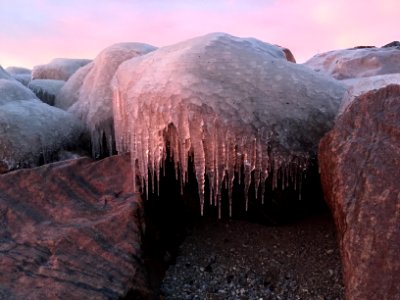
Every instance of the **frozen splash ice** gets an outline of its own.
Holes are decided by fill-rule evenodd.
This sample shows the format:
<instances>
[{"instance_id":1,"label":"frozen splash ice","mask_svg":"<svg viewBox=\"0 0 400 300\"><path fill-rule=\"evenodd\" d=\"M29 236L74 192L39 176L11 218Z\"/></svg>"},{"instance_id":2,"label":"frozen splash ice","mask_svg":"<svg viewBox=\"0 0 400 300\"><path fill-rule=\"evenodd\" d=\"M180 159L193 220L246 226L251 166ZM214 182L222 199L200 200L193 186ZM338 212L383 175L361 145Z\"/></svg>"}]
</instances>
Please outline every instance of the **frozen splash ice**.
<instances>
[{"instance_id":1,"label":"frozen splash ice","mask_svg":"<svg viewBox=\"0 0 400 300\"><path fill-rule=\"evenodd\" d=\"M342 84L327 78L321 78L313 71L286 61L283 51L278 47L252 39L243 39L224 34L211 34L157 50L145 56L126 61L119 67L113 81L113 98L116 144L118 152L131 152L134 177L138 176L148 192L149 174L159 181L160 169L167 156L167 144L183 187L188 179L188 156L193 157L194 171L198 185L201 214L206 200L218 207L221 216L221 191L227 188L229 197L229 214L232 214L232 188L236 175L245 187L245 207L249 207L247 196L253 177L262 202L266 179L272 178L272 188L277 188L279 183L284 188L290 185L300 189L302 173L307 169L310 157L314 155L319 139L331 126L345 88ZM210 190L210 199L205 199L205 183L207 177Z\"/></svg>"}]
</instances>

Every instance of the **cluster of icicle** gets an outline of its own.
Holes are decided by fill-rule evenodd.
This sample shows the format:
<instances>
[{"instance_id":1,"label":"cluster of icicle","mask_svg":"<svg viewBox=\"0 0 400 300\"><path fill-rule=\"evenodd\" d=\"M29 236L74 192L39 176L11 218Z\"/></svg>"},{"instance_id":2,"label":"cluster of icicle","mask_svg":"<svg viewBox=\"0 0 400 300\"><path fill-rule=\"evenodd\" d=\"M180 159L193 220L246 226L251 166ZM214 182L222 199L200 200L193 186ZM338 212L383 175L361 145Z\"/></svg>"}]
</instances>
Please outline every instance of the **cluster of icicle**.
<instances>
[{"instance_id":1,"label":"cluster of icicle","mask_svg":"<svg viewBox=\"0 0 400 300\"><path fill-rule=\"evenodd\" d=\"M130 151L132 160L135 190L137 176L142 180L141 184L149 194L149 180L151 184L151 193L157 193L154 182L159 182L161 170L165 170L164 164L167 157L167 147L175 165L176 179L180 179L181 191L188 180L188 157L193 156L195 175L197 180L200 200L200 209L203 216L204 200L218 207L218 213L221 218L221 193L224 188L228 190L229 200L229 215L232 216L232 195L233 185L236 175L239 183L243 182L245 187L245 208L248 209L248 193L253 175L255 186L255 194L261 195L259 201L264 202L265 181L268 177L272 175L272 189L278 188L278 183L283 190L290 185L295 187L301 196L301 179L308 166L308 157L302 153L298 155L271 150L271 131L259 129L257 133L249 128L236 129L223 125L212 111L203 107L191 107L189 111L186 106L181 105L172 112L149 105L144 105L140 107L128 107L123 100L118 89L114 89L114 110L116 141L117 151L121 153ZM206 175L210 188L210 199L205 199L205 185Z\"/></svg>"}]
</instances>

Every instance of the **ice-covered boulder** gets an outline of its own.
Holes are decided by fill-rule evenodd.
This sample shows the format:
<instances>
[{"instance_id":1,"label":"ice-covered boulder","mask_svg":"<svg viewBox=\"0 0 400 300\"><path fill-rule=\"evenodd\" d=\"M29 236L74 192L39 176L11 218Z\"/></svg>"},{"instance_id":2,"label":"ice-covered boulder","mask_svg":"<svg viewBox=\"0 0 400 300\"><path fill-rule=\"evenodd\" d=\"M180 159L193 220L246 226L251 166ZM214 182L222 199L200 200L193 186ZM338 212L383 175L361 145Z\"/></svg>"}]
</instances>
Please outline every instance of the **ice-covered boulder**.
<instances>
[{"instance_id":1,"label":"ice-covered boulder","mask_svg":"<svg viewBox=\"0 0 400 300\"><path fill-rule=\"evenodd\" d=\"M35 79L30 82L28 86L35 94L39 99L48 104L53 106L55 102L55 98L57 94L65 84L65 81L61 80L43 79Z\"/></svg>"},{"instance_id":2,"label":"ice-covered boulder","mask_svg":"<svg viewBox=\"0 0 400 300\"><path fill-rule=\"evenodd\" d=\"M32 71L30 69L22 67L17 67L14 66L6 68L6 71L15 79L23 84L23 85L28 86L28 85L31 80L31 75Z\"/></svg>"},{"instance_id":3,"label":"ice-covered boulder","mask_svg":"<svg viewBox=\"0 0 400 300\"><path fill-rule=\"evenodd\" d=\"M0 79L14 80L13 79L13 78L0 64Z\"/></svg>"},{"instance_id":4,"label":"ice-covered boulder","mask_svg":"<svg viewBox=\"0 0 400 300\"><path fill-rule=\"evenodd\" d=\"M17 81L14 80L0 79L0 105L7 103L11 101L20 100L24 100L37 99L37 98L33 92L29 89Z\"/></svg>"},{"instance_id":5,"label":"ice-covered boulder","mask_svg":"<svg viewBox=\"0 0 400 300\"><path fill-rule=\"evenodd\" d=\"M86 65L92 61L88 59L77 59L59 58L55 58L50 63L42 65L38 65L33 68L32 73L32 79L47 79L62 80L67 81L71 76L73 74L80 68Z\"/></svg>"},{"instance_id":6,"label":"ice-covered boulder","mask_svg":"<svg viewBox=\"0 0 400 300\"><path fill-rule=\"evenodd\" d=\"M93 66L78 73L72 78L67 83L58 96L57 103L69 103L63 99L70 97L70 103L78 99L68 110L84 122L88 127L91 133L91 137L93 152L94 156L107 155L112 153L114 147L114 133L113 120L111 80L118 66L124 61L147 53L155 50L156 48L147 44L137 43L120 43L111 46L105 49L97 56L93 62ZM108 144L102 144L105 136Z\"/></svg>"},{"instance_id":7,"label":"ice-covered boulder","mask_svg":"<svg viewBox=\"0 0 400 300\"><path fill-rule=\"evenodd\" d=\"M385 74L400 73L400 48L398 47L388 45L388 46L380 48L372 47L359 47L348 49L336 50L316 55L303 64L306 66L316 71L329 75L338 80L365 77Z\"/></svg>"},{"instance_id":8,"label":"ice-covered boulder","mask_svg":"<svg viewBox=\"0 0 400 300\"><path fill-rule=\"evenodd\" d=\"M255 39L238 38L222 33L215 33L193 39L157 50L144 56L127 61L118 68L113 81L113 93L114 115L117 148L119 152L131 151L134 172L147 184L149 174L158 178L162 161L166 158L167 146L173 157L182 181L186 181L188 172L188 155L193 154L195 171L202 209L204 203L205 175L215 196L211 201L220 207L221 189L226 185L231 195L234 177L238 175L244 183L247 195L253 171L255 185L261 195L267 177L272 178L272 185L290 185L299 187L299 178L316 152L318 141L332 125L345 89L343 84L326 76L322 76L304 66L288 62L281 48ZM242 165L244 173L239 172Z\"/></svg>"},{"instance_id":9,"label":"ice-covered boulder","mask_svg":"<svg viewBox=\"0 0 400 300\"><path fill-rule=\"evenodd\" d=\"M38 100L16 100L0 104L0 172L4 172L23 167L31 167L55 160L59 151L76 147L79 143L84 131L84 126L75 118L70 114L66 112L48 105Z\"/></svg>"},{"instance_id":10,"label":"ice-covered boulder","mask_svg":"<svg viewBox=\"0 0 400 300\"><path fill-rule=\"evenodd\" d=\"M339 112L340 115L356 98L365 93L372 91L378 90L385 87L389 85L396 85L400 86L400 73L395 73L391 74L387 74L367 77L350 79L345 80L341 81L349 87L344 96L342 102Z\"/></svg>"},{"instance_id":11,"label":"ice-covered boulder","mask_svg":"<svg viewBox=\"0 0 400 300\"><path fill-rule=\"evenodd\" d=\"M94 67L94 63L92 62L82 67L71 76L66 83L60 90L57 94L56 97L54 106L62 109L66 110L79 100L80 89L88 72Z\"/></svg>"}]
</instances>

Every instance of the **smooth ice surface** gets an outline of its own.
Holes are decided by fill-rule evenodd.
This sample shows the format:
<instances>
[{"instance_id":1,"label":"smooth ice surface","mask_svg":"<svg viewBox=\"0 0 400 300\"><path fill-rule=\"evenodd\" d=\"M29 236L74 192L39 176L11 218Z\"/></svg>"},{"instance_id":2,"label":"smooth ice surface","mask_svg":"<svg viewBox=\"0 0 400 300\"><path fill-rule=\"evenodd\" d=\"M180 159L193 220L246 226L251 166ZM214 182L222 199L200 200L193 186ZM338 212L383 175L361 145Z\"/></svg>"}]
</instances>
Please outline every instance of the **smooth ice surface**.
<instances>
[{"instance_id":1,"label":"smooth ice surface","mask_svg":"<svg viewBox=\"0 0 400 300\"><path fill-rule=\"evenodd\" d=\"M339 114L342 114L353 101L357 97L365 93L383 88L389 85L400 85L400 73L393 74L389 74L373 76L361 78L349 79L341 81L349 87L346 92L339 110Z\"/></svg>"},{"instance_id":2,"label":"smooth ice surface","mask_svg":"<svg viewBox=\"0 0 400 300\"><path fill-rule=\"evenodd\" d=\"M32 72L33 71L27 68L22 67L10 66L12 67L7 67L6 70L9 74L13 76L16 75L26 74L31 75Z\"/></svg>"},{"instance_id":3,"label":"smooth ice surface","mask_svg":"<svg viewBox=\"0 0 400 300\"><path fill-rule=\"evenodd\" d=\"M93 67L95 63L91 62L77 70L68 80L64 86L60 90L56 96L55 102L54 106L64 110L66 110L79 100L80 89L83 84L84 80L86 76Z\"/></svg>"},{"instance_id":4,"label":"smooth ice surface","mask_svg":"<svg viewBox=\"0 0 400 300\"><path fill-rule=\"evenodd\" d=\"M36 95L29 89L17 81L14 80L0 79L0 105L10 102L10 101L21 100L37 99Z\"/></svg>"},{"instance_id":5,"label":"smooth ice surface","mask_svg":"<svg viewBox=\"0 0 400 300\"><path fill-rule=\"evenodd\" d=\"M340 80L344 79L365 77L393 73L400 73L400 50L396 47L384 47L382 48L368 47L366 48L354 48L350 49L336 50L316 55L305 63L304 65L314 70L331 76L336 79Z\"/></svg>"},{"instance_id":6,"label":"smooth ice surface","mask_svg":"<svg viewBox=\"0 0 400 300\"><path fill-rule=\"evenodd\" d=\"M65 81L61 80L41 79L35 79L30 82L28 86L36 95L39 99L46 103L50 105L54 105L56 95L64 85Z\"/></svg>"},{"instance_id":7,"label":"smooth ice surface","mask_svg":"<svg viewBox=\"0 0 400 300\"><path fill-rule=\"evenodd\" d=\"M38 65L33 68L32 73L32 79L47 79L62 80L67 81L71 76L73 74L80 68L86 65L92 61L88 59L77 59L59 58L55 58L50 63L42 65Z\"/></svg>"},{"instance_id":8,"label":"smooth ice surface","mask_svg":"<svg viewBox=\"0 0 400 300\"><path fill-rule=\"evenodd\" d=\"M207 175L213 195L209 201L220 207L221 191L223 185L227 187L231 196L234 178L238 173L247 191L251 181L251 172L254 172L256 187L263 189L266 178L271 175L275 188L279 178L287 185L299 185L297 178L307 167L310 157L315 155L317 143L324 133L331 128L345 88L340 82L318 74L306 67L286 61L284 51L278 47L253 39L243 39L220 33L214 33L160 49L143 56L127 61L118 68L113 81L113 93L114 117L117 148L119 152L131 151L134 173L141 178L144 185L148 184L148 169L150 175L160 177L160 168L166 156L166 143L167 139L182 183L187 181L188 155L193 155L196 176L199 188L201 210L204 203L205 174ZM242 165L245 173L238 172Z\"/></svg>"},{"instance_id":9,"label":"smooth ice surface","mask_svg":"<svg viewBox=\"0 0 400 300\"><path fill-rule=\"evenodd\" d=\"M17 100L0 105L0 165L0 169L9 170L22 167L30 167L38 165L40 161L47 162L52 161L52 155L63 148L76 145L83 132L83 127L81 123L66 112L48 105L38 100Z\"/></svg>"},{"instance_id":10,"label":"smooth ice surface","mask_svg":"<svg viewBox=\"0 0 400 300\"><path fill-rule=\"evenodd\" d=\"M67 90L72 92L71 98L77 96L78 100L67 110L84 122L88 127L91 133L91 138L94 157L104 154L111 154L114 142L114 132L112 102L112 92L110 84L116 70L123 61L142 55L155 50L156 48L150 45L139 43L120 43L111 46L105 49L97 56L93 62L93 66L89 70L85 70L86 74L81 73L74 78L69 80L62 92L64 98L68 97ZM79 86L78 79L83 81L78 91L71 90L71 86ZM107 145L103 144L103 134L105 137ZM109 152L105 153L104 146L106 146ZM59 94L58 98L62 97Z\"/></svg>"}]
</instances>

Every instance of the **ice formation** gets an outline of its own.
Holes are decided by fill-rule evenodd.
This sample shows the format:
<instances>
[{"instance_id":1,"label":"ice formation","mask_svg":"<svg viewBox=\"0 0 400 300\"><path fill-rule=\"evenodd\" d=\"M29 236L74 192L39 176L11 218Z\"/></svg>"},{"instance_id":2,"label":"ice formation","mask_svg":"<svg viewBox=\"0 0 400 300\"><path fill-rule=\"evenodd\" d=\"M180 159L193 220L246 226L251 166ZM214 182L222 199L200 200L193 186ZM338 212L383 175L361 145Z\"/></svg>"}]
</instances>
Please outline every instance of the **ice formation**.
<instances>
[{"instance_id":1,"label":"ice formation","mask_svg":"<svg viewBox=\"0 0 400 300\"><path fill-rule=\"evenodd\" d=\"M30 167L53 160L60 150L78 145L82 134L84 133L84 127L82 123L67 112L52 107L38 100L34 93L26 87L14 80L0 79L0 173L22 167Z\"/></svg>"},{"instance_id":2,"label":"ice formation","mask_svg":"<svg viewBox=\"0 0 400 300\"><path fill-rule=\"evenodd\" d=\"M4 104L11 101L18 100L22 100L37 99L36 95L29 89L17 81L14 80L0 79L0 105Z\"/></svg>"},{"instance_id":3,"label":"ice formation","mask_svg":"<svg viewBox=\"0 0 400 300\"><path fill-rule=\"evenodd\" d=\"M94 66L93 61L77 70L68 80L64 86L60 90L57 94L56 97L54 106L64 110L66 110L79 100L80 89L83 83L86 76Z\"/></svg>"},{"instance_id":4,"label":"ice formation","mask_svg":"<svg viewBox=\"0 0 400 300\"><path fill-rule=\"evenodd\" d=\"M33 68L32 73L32 79L45 79L62 80L66 81L80 68L86 65L92 61L88 59L77 59L59 58L55 58L50 63L42 65L38 65Z\"/></svg>"},{"instance_id":5,"label":"ice formation","mask_svg":"<svg viewBox=\"0 0 400 300\"><path fill-rule=\"evenodd\" d=\"M198 185L201 213L204 206L205 181L207 177L211 192L209 202L221 208L221 190L227 187L229 195L229 213L232 213L231 196L235 175L245 186L246 206L247 196L253 173L256 190L260 189L261 201L267 177L272 176L273 188L279 184L301 187L298 179L307 167L311 156L315 155L317 143L323 134L331 127L345 89L344 85L332 79L320 76L315 72L303 66L286 61L284 52L278 47L253 39L238 38L222 33L215 33L156 50L144 56L127 61L118 68L113 81L113 97L116 143L118 152L131 151L134 178L139 177L149 193L148 182L159 182L160 169L167 155L167 145L176 165L177 176L183 185L188 179L188 157L192 155Z\"/></svg>"},{"instance_id":6,"label":"ice formation","mask_svg":"<svg viewBox=\"0 0 400 300\"><path fill-rule=\"evenodd\" d=\"M395 73L400 73L400 50L396 47L385 47L381 48L371 47L359 47L350 49L336 50L316 55L303 64L317 71L329 75L338 80L364 77Z\"/></svg>"},{"instance_id":7,"label":"ice formation","mask_svg":"<svg viewBox=\"0 0 400 300\"><path fill-rule=\"evenodd\" d=\"M48 104L53 106L55 102L55 99L57 94L64 85L65 81L61 80L41 79L36 79L31 81L28 85L29 89L31 89L39 99Z\"/></svg>"},{"instance_id":8,"label":"ice formation","mask_svg":"<svg viewBox=\"0 0 400 300\"><path fill-rule=\"evenodd\" d=\"M0 79L14 80L13 79L13 78L5 69L4 71L4 67L3 69L1 65L0 66Z\"/></svg>"},{"instance_id":9,"label":"ice formation","mask_svg":"<svg viewBox=\"0 0 400 300\"><path fill-rule=\"evenodd\" d=\"M137 43L120 43L111 46L103 50L95 59L92 67L84 72L69 80L62 92L64 97L68 97L68 91L72 92L72 97L78 97L78 100L67 110L84 122L88 127L91 134L92 148L94 157L105 155L110 155L115 148L112 103L112 92L110 84L113 76L118 67L123 61L154 51L156 48L147 44ZM78 91L71 90L71 86L77 86L80 84L75 81L83 79ZM58 98L62 97L59 94ZM105 146L103 141L105 139Z\"/></svg>"},{"instance_id":10,"label":"ice formation","mask_svg":"<svg viewBox=\"0 0 400 300\"><path fill-rule=\"evenodd\" d=\"M5 69L12 77L24 85L27 86L31 80L31 75L32 71L29 69L21 67L9 67Z\"/></svg>"},{"instance_id":11,"label":"ice formation","mask_svg":"<svg viewBox=\"0 0 400 300\"><path fill-rule=\"evenodd\" d=\"M372 91L378 90L385 87L389 85L400 85L400 73L396 73L392 74L388 74L359 78L349 79L341 81L349 87L346 92L343 98L339 111L339 115L342 114L353 101L357 97L367 92Z\"/></svg>"}]
</instances>

